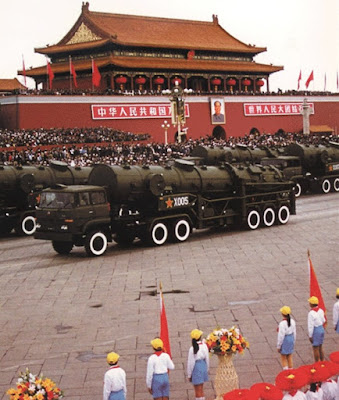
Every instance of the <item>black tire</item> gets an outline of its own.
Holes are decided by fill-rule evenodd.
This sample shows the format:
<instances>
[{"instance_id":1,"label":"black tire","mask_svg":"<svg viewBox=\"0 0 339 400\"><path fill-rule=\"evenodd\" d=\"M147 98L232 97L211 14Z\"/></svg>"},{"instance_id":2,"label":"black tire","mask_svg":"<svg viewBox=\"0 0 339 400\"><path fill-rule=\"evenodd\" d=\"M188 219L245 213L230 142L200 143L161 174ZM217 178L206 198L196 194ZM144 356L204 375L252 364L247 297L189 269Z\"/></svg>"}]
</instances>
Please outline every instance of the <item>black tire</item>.
<instances>
[{"instance_id":1,"label":"black tire","mask_svg":"<svg viewBox=\"0 0 339 400\"><path fill-rule=\"evenodd\" d=\"M104 254L107 249L107 245L108 243L106 235L103 232L99 231L95 231L88 234L87 235L85 239L85 245L84 245L87 255L91 257L96 256L100 256Z\"/></svg>"},{"instance_id":2,"label":"black tire","mask_svg":"<svg viewBox=\"0 0 339 400\"><path fill-rule=\"evenodd\" d=\"M56 241L52 241L52 245L54 250L59 254L66 255L64 254L69 254L73 248L73 244L72 242Z\"/></svg>"},{"instance_id":3,"label":"black tire","mask_svg":"<svg viewBox=\"0 0 339 400\"><path fill-rule=\"evenodd\" d=\"M294 189L295 195L296 198L300 197L302 193L302 188L301 184L297 182L295 185Z\"/></svg>"},{"instance_id":4,"label":"black tire","mask_svg":"<svg viewBox=\"0 0 339 400\"><path fill-rule=\"evenodd\" d=\"M31 236L35 233L36 229L36 222L34 216L30 215L27 215L22 218L20 222L15 228L17 235L22 236L26 235L27 236Z\"/></svg>"},{"instance_id":5,"label":"black tire","mask_svg":"<svg viewBox=\"0 0 339 400\"><path fill-rule=\"evenodd\" d=\"M247 225L250 229L254 230L258 228L260 224L261 220L259 212L256 210L250 210L247 216Z\"/></svg>"},{"instance_id":6,"label":"black tire","mask_svg":"<svg viewBox=\"0 0 339 400\"><path fill-rule=\"evenodd\" d=\"M339 178L335 178L333 182L333 189L335 192L339 192Z\"/></svg>"},{"instance_id":7,"label":"black tire","mask_svg":"<svg viewBox=\"0 0 339 400\"><path fill-rule=\"evenodd\" d=\"M287 223L289 219L290 215L290 211L288 207L286 205L282 205L279 209L277 214L278 220L279 223L282 224L282 225Z\"/></svg>"},{"instance_id":8,"label":"black tire","mask_svg":"<svg viewBox=\"0 0 339 400\"><path fill-rule=\"evenodd\" d=\"M177 242L182 242L186 241L189 237L191 233L191 227L188 221L184 218L177 220L173 225L173 233L172 231L173 240Z\"/></svg>"},{"instance_id":9,"label":"black tire","mask_svg":"<svg viewBox=\"0 0 339 400\"><path fill-rule=\"evenodd\" d=\"M165 223L161 222L158 222L153 226L151 230L149 239L151 244L157 246L163 245L167 240L168 238L168 229Z\"/></svg>"},{"instance_id":10,"label":"black tire","mask_svg":"<svg viewBox=\"0 0 339 400\"><path fill-rule=\"evenodd\" d=\"M322 192L326 194L330 192L331 190L331 183L328 179L324 179L321 184L321 188Z\"/></svg>"},{"instance_id":11,"label":"black tire","mask_svg":"<svg viewBox=\"0 0 339 400\"><path fill-rule=\"evenodd\" d=\"M271 207L267 207L264 212L263 215L263 222L266 227L271 227L275 222L276 217L274 209Z\"/></svg>"}]
</instances>

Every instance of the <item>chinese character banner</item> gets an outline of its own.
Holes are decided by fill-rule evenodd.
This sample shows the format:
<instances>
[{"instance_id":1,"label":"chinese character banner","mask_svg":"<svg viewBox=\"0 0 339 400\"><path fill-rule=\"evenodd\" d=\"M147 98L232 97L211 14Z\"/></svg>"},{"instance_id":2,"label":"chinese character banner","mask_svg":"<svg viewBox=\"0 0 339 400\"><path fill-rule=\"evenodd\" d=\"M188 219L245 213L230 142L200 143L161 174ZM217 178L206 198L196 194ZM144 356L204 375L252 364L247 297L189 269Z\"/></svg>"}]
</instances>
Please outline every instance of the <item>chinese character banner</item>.
<instances>
[{"instance_id":1,"label":"chinese character banner","mask_svg":"<svg viewBox=\"0 0 339 400\"><path fill-rule=\"evenodd\" d=\"M244 116L262 116L283 115L298 115L302 114L303 108L303 103L244 103ZM310 113L314 115L314 103L307 103L310 108Z\"/></svg>"},{"instance_id":2,"label":"chinese character banner","mask_svg":"<svg viewBox=\"0 0 339 400\"><path fill-rule=\"evenodd\" d=\"M109 104L103 105L92 105L92 119L96 120L101 119L127 119L160 118L171 118L171 104L132 104L134 105L126 104ZM185 103L185 116L189 118L189 105Z\"/></svg>"}]
</instances>

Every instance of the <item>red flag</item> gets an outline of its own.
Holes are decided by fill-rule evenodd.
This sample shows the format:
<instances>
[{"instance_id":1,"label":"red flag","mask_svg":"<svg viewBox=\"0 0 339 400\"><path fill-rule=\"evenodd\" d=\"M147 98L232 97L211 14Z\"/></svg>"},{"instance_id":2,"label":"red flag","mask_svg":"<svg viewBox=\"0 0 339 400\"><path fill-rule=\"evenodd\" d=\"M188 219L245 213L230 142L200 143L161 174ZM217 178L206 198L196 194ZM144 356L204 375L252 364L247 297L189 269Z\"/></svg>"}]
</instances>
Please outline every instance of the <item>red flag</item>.
<instances>
[{"instance_id":1,"label":"red flag","mask_svg":"<svg viewBox=\"0 0 339 400\"><path fill-rule=\"evenodd\" d=\"M162 290L162 285L160 282L160 339L163 341L164 345L164 351L170 355L171 358L171 352L169 339L169 335L168 326L165 308Z\"/></svg>"},{"instance_id":2,"label":"red flag","mask_svg":"<svg viewBox=\"0 0 339 400\"><path fill-rule=\"evenodd\" d=\"M92 80L93 86L98 87L100 86L101 75L94 61L94 59L92 59Z\"/></svg>"},{"instance_id":3,"label":"red flag","mask_svg":"<svg viewBox=\"0 0 339 400\"><path fill-rule=\"evenodd\" d=\"M299 78L298 76L298 81L297 90L301 89L300 88L300 84L302 77L302 73L300 69Z\"/></svg>"},{"instance_id":4,"label":"red flag","mask_svg":"<svg viewBox=\"0 0 339 400\"><path fill-rule=\"evenodd\" d=\"M27 86L26 79L26 72L24 60L23 54L22 57L23 68L24 82L25 86Z\"/></svg>"},{"instance_id":5,"label":"red flag","mask_svg":"<svg viewBox=\"0 0 339 400\"><path fill-rule=\"evenodd\" d=\"M305 84L306 88L307 89L310 83L310 82L314 80L314 78L313 69Z\"/></svg>"},{"instance_id":6,"label":"red flag","mask_svg":"<svg viewBox=\"0 0 339 400\"><path fill-rule=\"evenodd\" d=\"M49 89L52 89L52 82L54 78L54 74L53 72L50 64L48 60L47 63L47 73L49 77Z\"/></svg>"},{"instance_id":7,"label":"red flag","mask_svg":"<svg viewBox=\"0 0 339 400\"><path fill-rule=\"evenodd\" d=\"M72 61L71 57L69 57L70 65L70 75L74 76L73 77L74 86L77 88L78 87L77 80L77 75L73 64Z\"/></svg>"},{"instance_id":8,"label":"red flag","mask_svg":"<svg viewBox=\"0 0 339 400\"><path fill-rule=\"evenodd\" d=\"M321 292L313 266L310 257L309 253L308 255L309 276L310 282L310 297L314 296L318 298L319 304L318 304L321 309L323 309L326 319L326 309Z\"/></svg>"}]
</instances>

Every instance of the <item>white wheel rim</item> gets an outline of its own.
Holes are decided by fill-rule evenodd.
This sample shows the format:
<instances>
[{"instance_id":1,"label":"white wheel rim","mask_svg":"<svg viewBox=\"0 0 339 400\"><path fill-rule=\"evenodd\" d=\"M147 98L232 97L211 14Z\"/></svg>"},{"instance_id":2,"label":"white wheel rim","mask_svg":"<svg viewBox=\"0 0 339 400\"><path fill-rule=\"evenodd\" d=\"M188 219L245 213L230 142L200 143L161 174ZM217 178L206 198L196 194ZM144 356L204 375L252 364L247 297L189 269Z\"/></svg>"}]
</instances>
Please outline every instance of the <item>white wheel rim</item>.
<instances>
[{"instance_id":1,"label":"white wheel rim","mask_svg":"<svg viewBox=\"0 0 339 400\"><path fill-rule=\"evenodd\" d=\"M161 245L165 243L167 239L168 235L168 230L165 224L161 223L157 223L152 229L152 239L153 243L157 245ZM161 238L159 240L157 237L157 233L161 231L163 233Z\"/></svg>"},{"instance_id":2,"label":"white wheel rim","mask_svg":"<svg viewBox=\"0 0 339 400\"><path fill-rule=\"evenodd\" d=\"M182 241L186 241L190 234L190 227L189 223L185 220L180 220L175 224L175 228L174 231L176 239L182 242ZM181 227L185 227L185 232L182 236L179 231Z\"/></svg>"},{"instance_id":3,"label":"white wheel rim","mask_svg":"<svg viewBox=\"0 0 339 400\"><path fill-rule=\"evenodd\" d=\"M91 238L89 244L90 251L95 255L97 256L101 255L106 251L107 245L107 240L106 236L102 233L100 232L96 232ZM94 244L95 240L98 239L98 238L102 240L102 246L99 250L95 249Z\"/></svg>"},{"instance_id":4,"label":"white wheel rim","mask_svg":"<svg viewBox=\"0 0 339 400\"><path fill-rule=\"evenodd\" d=\"M296 183L295 188L295 197L299 197L301 195L302 191L301 185L298 183Z\"/></svg>"},{"instance_id":5,"label":"white wheel rim","mask_svg":"<svg viewBox=\"0 0 339 400\"><path fill-rule=\"evenodd\" d=\"M338 192L339 190L339 178L336 178L333 183L333 187L336 192Z\"/></svg>"},{"instance_id":6,"label":"white wheel rim","mask_svg":"<svg viewBox=\"0 0 339 400\"><path fill-rule=\"evenodd\" d=\"M35 233L36 229L36 225L35 218L32 216L28 216L23 219L21 224L22 230L26 235L31 235ZM26 224L29 224L27 223L32 223L33 226L32 229L28 229L26 228Z\"/></svg>"},{"instance_id":7,"label":"white wheel rim","mask_svg":"<svg viewBox=\"0 0 339 400\"><path fill-rule=\"evenodd\" d=\"M252 230L257 229L260 223L260 215L258 211L254 210L253 210L248 214L247 221L248 225ZM255 223L252 223L251 220L253 216L255 217L256 221Z\"/></svg>"},{"instance_id":8,"label":"white wheel rim","mask_svg":"<svg viewBox=\"0 0 339 400\"><path fill-rule=\"evenodd\" d=\"M278 218L280 223L283 224L287 223L289 219L290 214L289 210L287 206L281 206L278 213ZM285 218L283 218L284 213L286 213L286 214Z\"/></svg>"},{"instance_id":9,"label":"white wheel rim","mask_svg":"<svg viewBox=\"0 0 339 400\"><path fill-rule=\"evenodd\" d=\"M275 213L273 209L272 208L268 208L264 211L263 218L263 219L265 226L269 227L273 225L275 221Z\"/></svg>"},{"instance_id":10,"label":"white wheel rim","mask_svg":"<svg viewBox=\"0 0 339 400\"><path fill-rule=\"evenodd\" d=\"M329 180L325 179L322 183L322 191L325 193L329 193L331 188L331 185Z\"/></svg>"}]
</instances>

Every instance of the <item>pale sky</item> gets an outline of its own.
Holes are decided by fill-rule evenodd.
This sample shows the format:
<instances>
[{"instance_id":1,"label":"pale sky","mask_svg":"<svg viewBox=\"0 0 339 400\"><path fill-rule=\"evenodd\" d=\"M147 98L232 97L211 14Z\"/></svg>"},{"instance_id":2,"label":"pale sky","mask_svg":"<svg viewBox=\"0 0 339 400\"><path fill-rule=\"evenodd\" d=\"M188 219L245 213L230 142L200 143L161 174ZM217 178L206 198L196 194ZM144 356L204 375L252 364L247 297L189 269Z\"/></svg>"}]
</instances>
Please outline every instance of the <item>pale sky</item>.
<instances>
[{"instance_id":1,"label":"pale sky","mask_svg":"<svg viewBox=\"0 0 339 400\"><path fill-rule=\"evenodd\" d=\"M212 21L212 14L218 15L219 23L228 33L245 43L267 48L266 52L255 57L255 62L283 66L285 70L270 75L270 89L276 91L279 87L283 90L296 89L300 69L302 72L301 89L305 89L305 82L313 69L314 81L309 85L309 90L324 90L325 78L326 73L326 89L337 93L337 76L339 69L339 0L173 0L169 1L151 0L127 0L123 2L114 0L89 0L90 10L105 12L207 21ZM17 76L17 70L22 70L22 57L24 57L26 69L47 64L44 56L34 53L34 49L58 43L71 28L81 13L82 0L0 0L0 47L1 51L0 78L13 78ZM33 88L33 80L27 79L29 86Z\"/></svg>"}]
</instances>

